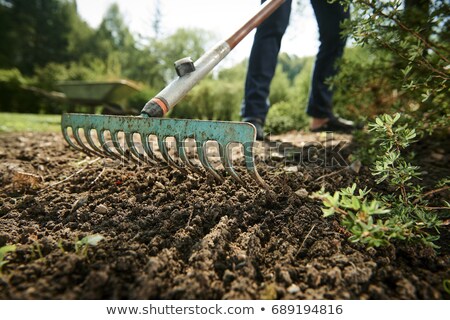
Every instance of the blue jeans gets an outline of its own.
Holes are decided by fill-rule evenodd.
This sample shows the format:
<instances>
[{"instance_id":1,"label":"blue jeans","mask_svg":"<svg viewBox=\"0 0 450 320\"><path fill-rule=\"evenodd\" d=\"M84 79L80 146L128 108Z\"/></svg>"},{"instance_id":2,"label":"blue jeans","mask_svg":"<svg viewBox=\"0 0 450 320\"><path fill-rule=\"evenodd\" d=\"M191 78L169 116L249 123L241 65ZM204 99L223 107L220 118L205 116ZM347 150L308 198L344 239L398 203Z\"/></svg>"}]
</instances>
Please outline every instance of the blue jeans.
<instances>
[{"instance_id":1,"label":"blue jeans","mask_svg":"<svg viewBox=\"0 0 450 320\"><path fill-rule=\"evenodd\" d=\"M241 113L242 118L246 121L251 120L259 120L264 123L270 106L269 99L270 85L275 72L282 39L289 22L292 0L286 0L284 4L259 26L256 32L250 56L245 86L245 93ZM351 16L339 3L330 4L325 0L311 0L319 29L320 46L316 58L312 79L310 94L307 109L307 114L316 118L333 118L332 101L333 92L325 83L326 79L337 74L336 61L342 57L346 41L341 35L340 23Z\"/></svg>"}]
</instances>

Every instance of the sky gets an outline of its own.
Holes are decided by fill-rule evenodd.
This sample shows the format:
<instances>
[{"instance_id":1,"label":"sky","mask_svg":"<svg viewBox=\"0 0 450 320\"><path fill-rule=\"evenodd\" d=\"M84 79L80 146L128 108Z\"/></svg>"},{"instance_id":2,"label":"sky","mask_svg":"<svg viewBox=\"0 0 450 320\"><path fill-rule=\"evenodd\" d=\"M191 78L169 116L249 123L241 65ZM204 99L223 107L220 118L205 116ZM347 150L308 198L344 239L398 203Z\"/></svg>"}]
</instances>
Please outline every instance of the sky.
<instances>
[{"instance_id":1,"label":"sky","mask_svg":"<svg viewBox=\"0 0 450 320\"><path fill-rule=\"evenodd\" d=\"M226 39L231 35L241 26L257 11L261 0L227 0L223 1L213 0L159 0L162 15L160 28L163 36L168 36L173 33L179 28L200 28L213 32L217 37L217 41ZM76 0L79 14L91 27L98 27L108 7L113 3L117 3L124 18L132 33L147 36L153 36L152 22L155 14L157 0ZM315 55L318 47L318 36L316 23L312 9L308 1L302 1L302 6L293 5L290 24L282 42L281 51L300 56L310 56ZM241 61L249 55L252 43L254 32L252 32L224 59L223 64L233 64Z\"/></svg>"}]
</instances>

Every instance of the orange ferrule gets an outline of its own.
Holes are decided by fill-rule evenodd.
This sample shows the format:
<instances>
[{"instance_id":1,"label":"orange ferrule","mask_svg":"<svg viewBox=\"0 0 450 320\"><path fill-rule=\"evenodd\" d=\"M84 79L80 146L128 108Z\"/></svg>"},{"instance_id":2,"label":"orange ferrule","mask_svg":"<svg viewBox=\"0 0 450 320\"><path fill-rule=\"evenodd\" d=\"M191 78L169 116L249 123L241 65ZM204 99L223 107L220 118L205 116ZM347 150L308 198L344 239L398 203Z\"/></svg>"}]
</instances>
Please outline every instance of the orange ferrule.
<instances>
[{"instance_id":1,"label":"orange ferrule","mask_svg":"<svg viewBox=\"0 0 450 320\"><path fill-rule=\"evenodd\" d=\"M153 98L151 101L155 102L158 106L160 106L163 112L163 114L166 114L169 110L168 106L160 99L158 98Z\"/></svg>"}]
</instances>

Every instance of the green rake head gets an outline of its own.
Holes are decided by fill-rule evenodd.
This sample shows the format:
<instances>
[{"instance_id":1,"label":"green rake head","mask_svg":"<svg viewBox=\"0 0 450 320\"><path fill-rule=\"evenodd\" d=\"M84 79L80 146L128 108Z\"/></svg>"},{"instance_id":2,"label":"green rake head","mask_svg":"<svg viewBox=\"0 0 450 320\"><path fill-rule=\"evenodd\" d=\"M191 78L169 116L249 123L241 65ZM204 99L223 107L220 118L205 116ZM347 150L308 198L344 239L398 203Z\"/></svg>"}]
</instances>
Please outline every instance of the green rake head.
<instances>
[{"instance_id":1,"label":"green rake head","mask_svg":"<svg viewBox=\"0 0 450 320\"><path fill-rule=\"evenodd\" d=\"M223 166L233 179L245 186L247 185L234 169L229 146L235 143L242 144L244 148L245 163L247 170L262 188L269 189L258 173L254 162L253 147L256 135L256 128L250 123L169 119L162 117L170 110L234 48L240 41L284 3L284 0L267 0L246 23L228 38L220 42L204 53L195 63L188 57L182 58L174 63L178 77L169 84L145 105L139 117L102 116L81 114L64 114L62 118L62 129L64 137L70 146L80 151L93 155L147 163L154 165L163 162L184 172L201 170L188 157L185 148L185 142L189 139L195 141L198 158L202 167L219 181L225 180L209 161L206 144L210 141L215 141L218 145L220 159ZM166 142L169 137L174 138L179 162L171 156ZM155 152L149 140L149 136L156 136L160 157L156 156ZM73 139L69 135L67 128L71 128ZM97 139L93 138L94 131ZM122 136L124 141L121 146Z\"/></svg>"},{"instance_id":2,"label":"green rake head","mask_svg":"<svg viewBox=\"0 0 450 320\"><path fill-rule=\"evenodd\" d=\"M179 119L138 117L132 116L113 116L82 114L63 114L62 119L62 130L64 138L71 147L79 151L92 155L152 165L168 165L184 173L192 172L203 173L202 167L218 181L224 181L224 177L214 168L208 157L207 142L212 141L217 142L220 161L228 174L236 181L246 187L246 184L233 167L230 144L242 144L246 168L249 173L263 189L268 189L267 185L259 175L254 162L253 145L256 133L255 127L249 123L241 122L210 121ZM196 164L188 155L186 146L188 140L195 140L195 147L201 167ZM177 157L172 156L167 142L170 137L175 141L175 152ZM157 147L160 157L150 136L157 137Z\"/></svg>"}]
</instances>

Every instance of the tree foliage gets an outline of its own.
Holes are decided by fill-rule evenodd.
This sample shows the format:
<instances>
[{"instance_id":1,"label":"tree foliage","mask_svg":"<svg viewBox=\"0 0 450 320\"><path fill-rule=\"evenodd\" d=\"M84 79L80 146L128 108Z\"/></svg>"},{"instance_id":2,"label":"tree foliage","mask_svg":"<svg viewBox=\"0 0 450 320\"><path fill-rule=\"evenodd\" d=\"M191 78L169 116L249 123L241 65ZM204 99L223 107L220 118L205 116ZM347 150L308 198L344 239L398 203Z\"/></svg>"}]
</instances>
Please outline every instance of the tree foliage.
<instances>
[{"instance_id":1,"label":"tree foliage","mask_svg":"<svg viewBox=\"0 0 450 320\"><path fill-rule=\"evenodd\" d=\"M2 92L0 99L0 111L59 112L53 108L48 109L46 105L53 105L55 101L49 101L38 93L43 91L27 89L36 88L50 91L57 90L56 83L65 80L112 80L122 78L127 78L141 83L146 93L160 90L174 77L173 62L184 56L200 57L213 35L200 30L182 29L164 39L154 38L147 40L145 45L136 40L126 24L117 4L112 4L106 12L98 28L91 28L78 14L75 0L1 0L0 5L0 88ZM142 100L142 95L132 98L133 102ZM22 107L18 107L25 99L27 103Z\"/></svg>"},{"instance_id":2,"label":"tree foliage","mask_svg":"<svg viewBox=\"0 0 450 320\"><path fill-rule=\"evenodd\" d=\"M194 29L181 29L165 37L138 38L130 32L117 5L113 4L107 11L99 27L91 28L78 14L75 0L0 0L0 111L61 112L52 103L33 92L24 90L28 86L56 91L56 82L67 80L107 80L127 78L141 83L145 90L129 100L139 110L151 93L156 93L175 77L173 62L186 56L196 59L217 40L212 33ZM339 76L329 80L335 91L335 111L351 119L361 116L373 116L381 113L399 111L419 126L418 133L447 125L449 116L449 20L449 1L407 0L386 0L380 1L356 0L351 2L352 20L345 24L345 31L353 40L353 48L346 49ZM272 105L266 123L267 130L273 133L305 128L308 124L305 112L308 97L313 59L281 54L276 74L271 86L270 101ZM247 60L226 69L220 68L204 80L176 107L170 116L208 119L239 120ZM155 32L159 27L162 18L157 8L153 17Z\"/></svg>"},{"instance_id":3,"label":"tree foliage","mask_svg":"<svg viewBox=\"0 0 450 320\"><path fill-rule=\"evenodd\" d=\"M364 59L346 59L341 66L342 73L333 82L340 98L341 109L345 110L348 104L352 105L352 110L360 110L360 114L370 116L377 113L398 111L404 113L417 127L419 133L427 131L431 132L436 128L447 126L450 110L449 88L450 74L450 5L449 1L413 0L402 1L396 0L373 1L369 0L357 0L351 2L353 18L345 23L345 30L354 40L355 45L363 49L358 52L363 55ZM349 5L351 1L344 1Z\"/></svg>"},{"instance_id":4,"label":"tree foliage","mask_svg":"<svg viewBox=\"0 0 450 320\"><path fill-rule=\"evenodd\" d=\"M75 48L74 42L82 29L86 27L77 14L75 0L69 0L65 1L55 0L40 1L36 0L5 0L0 3L0 27L2 31L0 35L0 68L18 68L24 75L32 75L35 67L41 67L50 62L63 63L71 60L71 49Z\"/></svg>"}]
</instances>

